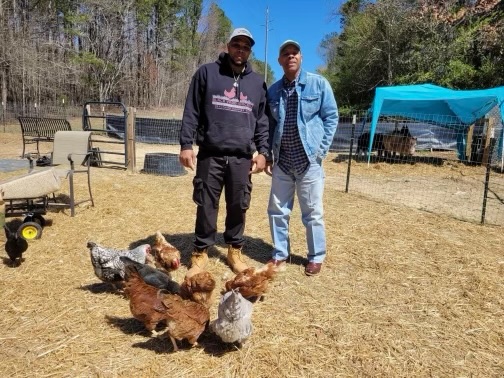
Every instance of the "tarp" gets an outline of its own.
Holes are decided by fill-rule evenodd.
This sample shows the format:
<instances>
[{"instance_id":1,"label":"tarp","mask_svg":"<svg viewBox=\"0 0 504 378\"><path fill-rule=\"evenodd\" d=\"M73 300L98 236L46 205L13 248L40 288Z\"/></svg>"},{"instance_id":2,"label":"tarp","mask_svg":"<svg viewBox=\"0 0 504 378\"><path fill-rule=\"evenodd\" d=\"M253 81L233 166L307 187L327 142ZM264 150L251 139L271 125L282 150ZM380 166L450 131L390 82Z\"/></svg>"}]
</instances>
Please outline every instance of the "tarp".
<instances>
[{"instance_id":1,"label":"tarp","mask_svg":"<svg viewBox=\"0 0 504 378\"><path fill-rule=\"evenodd\" d=\"M422 84L418 85L412 85L381 87L376 88L374 100L369 111L372 115L368 153L368 162L370 158L371 148L379 116L401 116L405 118L422 121L457 130L464 130L477 120L483 117L495 106L499 107L502 119L504 120L504 86L494 88L478 90L454 90L430 84ZM457 149L459 159L465 160L465 150L466 144L465 133L461 132L457 134ZM500 141L499 150L502 150L502 137Z\"/></svg>"}]
</instances>

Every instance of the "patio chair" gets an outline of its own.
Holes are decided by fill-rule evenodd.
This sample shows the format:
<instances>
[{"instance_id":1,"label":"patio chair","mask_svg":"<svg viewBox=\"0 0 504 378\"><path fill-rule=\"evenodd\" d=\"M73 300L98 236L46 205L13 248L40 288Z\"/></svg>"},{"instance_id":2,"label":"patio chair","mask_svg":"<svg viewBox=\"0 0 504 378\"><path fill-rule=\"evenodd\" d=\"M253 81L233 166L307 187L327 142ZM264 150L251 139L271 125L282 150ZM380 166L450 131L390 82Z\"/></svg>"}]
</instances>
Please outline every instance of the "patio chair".
<instances>
[{"instance_id":1,"label":"patio chair","mask_svg":"<svg viewBox=\"0 0 504 378\"><path fill-rule=\"evenodd\" d=\"M71 211L71 216L75 216L75 206L89 201L94 207L94 201L92 196L90 172L90 167L91 161L90 157L91 153L90 143L91 131L56 131L54 139L53 150L51 158L51 164L61 177L67 177L69 181L69 192L70 204L50 203L51 206L69 207ZM74 174L87 174L87 182L89 197L78 200L75 199L74 182Z\"/></svg>"},{"instance_id":2,"label":"patio chair","mask_svg":"<svg viewBox=\"0 0 504 378\"><path fill-rule=\"evenodd\" d=\"M51 156L51 162L49 167L42 170L50 170L54 171L55 175L61 178L67 178L69 181L69 203L64 203L58 202L54 196L49 200L48 207L57 207L70 208L72 218L75 214L75 207L82 203L89 202L94 206L94 200L92 194L90 173L91 159L90 160L91 152L90 143L91 131L57 131L54 136L53 149ZM88 197L78 200L75 197L74 175L82 173L87 175L87 185ZM40 170L34 170L34 164L33 157L29 157L31 174Z\"/></svg>"}]
</instances>

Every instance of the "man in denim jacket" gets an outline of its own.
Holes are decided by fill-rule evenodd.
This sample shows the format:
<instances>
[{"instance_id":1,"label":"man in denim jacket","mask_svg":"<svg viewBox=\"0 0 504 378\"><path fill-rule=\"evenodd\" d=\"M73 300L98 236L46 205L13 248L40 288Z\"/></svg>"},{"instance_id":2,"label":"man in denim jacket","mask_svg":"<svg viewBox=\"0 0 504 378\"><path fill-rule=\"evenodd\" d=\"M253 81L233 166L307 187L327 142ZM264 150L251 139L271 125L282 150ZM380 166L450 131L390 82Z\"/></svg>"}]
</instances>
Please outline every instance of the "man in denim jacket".
<instances>
[{"instance_id":1,"label":"man in denim jacket","mask_svg":"<svg viewBox=\"0 0 504 378\"><path fill-rule=\"evenodd\" d=\"M296 192L302 215L302 222L305 227L308 250L307 256L308 262L305 267L305 274L311 276L319 273L326 254L326 240L323 210L324 173L322 163L327 154L337 127L339 116L334 94L328 81L320 75L307 72L301 69L302 56L299 43L289 39L280 46L278 61L284 71L284 77L272 85L268 90L268 101L270 109L270 139L271 157L267 163L266 172L273 176L268 209L271 234L274 248L270 262L277 266L284 265L290 253L289 228L289 221L294 202L294 196Z\"/></svg>"}]
</instances>

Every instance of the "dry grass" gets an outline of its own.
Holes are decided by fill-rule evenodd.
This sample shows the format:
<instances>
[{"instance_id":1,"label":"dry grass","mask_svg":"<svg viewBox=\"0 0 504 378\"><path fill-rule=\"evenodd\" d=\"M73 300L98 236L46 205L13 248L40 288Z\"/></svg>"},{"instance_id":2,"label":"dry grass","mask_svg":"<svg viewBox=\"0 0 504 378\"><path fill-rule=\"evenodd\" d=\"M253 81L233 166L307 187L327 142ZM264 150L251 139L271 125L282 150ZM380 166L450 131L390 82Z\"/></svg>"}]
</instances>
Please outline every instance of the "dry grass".
<instances>
[{"instance_id":1,"label":"dry grass","mask_svg":"<svg viewBox=\"0 0 504 378\"><path fill-rule=\"evenodd\" d=\"M0 266L0 352L2 376L20 377L338 377L372 376L377 377L499 377L504 375L504 258L502 254L502 227L484 226L412 209L402 205L389 205L344 191L346 163L331 163L332 155L326 164L327 181L325 198L328 256L320 277L304 277L305 239L298 206L293 210L291 231L293 255L287 270L278 276L265 300L255 305L253 316L254 333L241 350L223 347L212 335L204 334L199 347L173 353L170 341L150 338L143 326L132 318L126 298L112 292L94 276L85 242L91 240L118 248L151 240L158 229L182 251L183 263L188 263L195 219L195 206L191 199L193 173L178 177L131 174L118 170L92 169L96 207L79 209L74 219L64 212L46 214L53 224L45 228L41 239L31 242L21 267ZM248 213L245 253L257 267L268 260L271 249L266 209L270 180L265 174L255 175L252 205ZM214 274L220 287L232 274L223 260L225 249L221 237L211 255L209 270ZM0 133L0 159L20 154L20 137ZM432 176L442 171L434 167L422 167ZM224 207L222 203L218 228L222 232ZM182 267L174 276L179 280L183 278L186 268ZM216 304L211 310L211 319L216 316ZM0 179L16 173L0 173Z\"/></svg>"}]
</instances>

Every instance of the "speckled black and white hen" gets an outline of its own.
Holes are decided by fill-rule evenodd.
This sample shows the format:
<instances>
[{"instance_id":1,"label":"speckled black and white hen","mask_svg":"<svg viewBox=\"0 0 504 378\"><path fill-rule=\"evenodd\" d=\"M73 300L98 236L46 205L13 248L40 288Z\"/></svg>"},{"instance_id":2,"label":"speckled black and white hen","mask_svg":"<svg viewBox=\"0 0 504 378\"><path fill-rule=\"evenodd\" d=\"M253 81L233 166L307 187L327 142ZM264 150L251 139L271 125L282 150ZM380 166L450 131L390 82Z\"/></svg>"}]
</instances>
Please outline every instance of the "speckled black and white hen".
<instances>
[{"instance_id":1,"label":"speckled black and white hen","mask_svg":"<svg viewBox=\"0 0 504 378\"><path fill-rule=\"evenodd\" d=\"M125 277L125 266L119 257L125 256L134 261L145 264L151 248L149 244L144 244L130 250L125 250L101 246L94 242L90 241L86 244L90 251L91 260L96 276L101 280L105 282L116 283L123 281Z\"/></svg>"}]
</instances>

